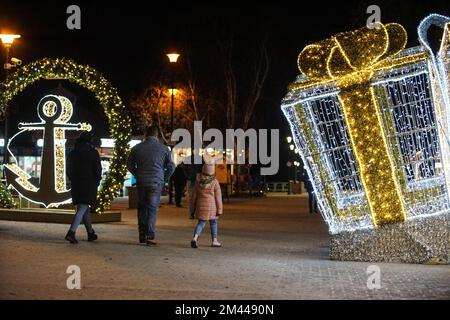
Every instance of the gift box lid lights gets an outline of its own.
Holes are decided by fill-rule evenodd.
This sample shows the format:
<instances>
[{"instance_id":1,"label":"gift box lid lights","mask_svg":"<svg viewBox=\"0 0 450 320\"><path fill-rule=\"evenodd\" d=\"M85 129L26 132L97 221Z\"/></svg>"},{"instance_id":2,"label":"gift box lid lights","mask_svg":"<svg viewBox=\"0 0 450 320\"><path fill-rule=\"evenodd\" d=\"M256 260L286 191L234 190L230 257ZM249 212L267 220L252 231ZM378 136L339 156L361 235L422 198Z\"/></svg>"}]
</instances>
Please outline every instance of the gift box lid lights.
<instances>
[{"instance_id":1,"label":"gift box lid lights","mask_svg":"<svg viewBox=\"0 0 450 320\"><path fill-rule=\"evenodd\" d=\"M344 231L373 228L414 219L422 219L432 215L450 214L449 190L450 182L450 104L449 100L450 32L450 18L435 13L423 19L418 28L420 46L406 49L407 35L405 29L397 23L378 24L376 28L370 29L366 27L353 31L338 34L329 39L306 46L298 56L298 66L301 73L295 82L289 86L289 91L282 102L282 109L290 125L295 144L299 150L306 169L311 179L321 212L333 235ZM435 54L428 43L427 32L430 25L436 25L444 29L439 53Z\"/></svg>"}]
</instances>

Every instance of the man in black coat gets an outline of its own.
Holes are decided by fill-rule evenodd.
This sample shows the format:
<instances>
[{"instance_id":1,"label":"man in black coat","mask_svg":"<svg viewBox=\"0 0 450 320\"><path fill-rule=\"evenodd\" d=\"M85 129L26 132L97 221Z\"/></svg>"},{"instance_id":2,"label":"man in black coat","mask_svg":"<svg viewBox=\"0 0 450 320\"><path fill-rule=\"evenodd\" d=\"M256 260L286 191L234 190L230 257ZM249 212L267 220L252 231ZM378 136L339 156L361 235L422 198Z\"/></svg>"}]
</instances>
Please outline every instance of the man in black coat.
<instances>
[{"instance_id":1,"label":"man in black coat","mask_svg":"<svg viewBox=\"0 0 450 320\"><path fill-rule=\"evenodd\" d=\"M187 179L187 174L184 165L184 163L180 163L176 168L171 178L174 184L175 188L175 202L177 207L182 207L181 203L183 194Z\"/></svg>"},{"instance_id":2,"label":"man in black coat","mask_svg":"<svg viewBox=\"0 0 450 320\"><path fill-rule=\"evenodd\" d=\"M70 228L65 239L74 244L78 243L75 237L76 230L82 221L88 233L88 241L93 241L97 239L97 236L92 228L91 219L90 206L96 203L97 190L100 182L102 169L99 155L96 149L92 147L91 143L92 139L92 135L88 132L82 132L77 140L73 150L69 154L67 160L67 175L71 182L71 192L73 204L77 206L77 210Z\"/></svg>"}]
</instances>

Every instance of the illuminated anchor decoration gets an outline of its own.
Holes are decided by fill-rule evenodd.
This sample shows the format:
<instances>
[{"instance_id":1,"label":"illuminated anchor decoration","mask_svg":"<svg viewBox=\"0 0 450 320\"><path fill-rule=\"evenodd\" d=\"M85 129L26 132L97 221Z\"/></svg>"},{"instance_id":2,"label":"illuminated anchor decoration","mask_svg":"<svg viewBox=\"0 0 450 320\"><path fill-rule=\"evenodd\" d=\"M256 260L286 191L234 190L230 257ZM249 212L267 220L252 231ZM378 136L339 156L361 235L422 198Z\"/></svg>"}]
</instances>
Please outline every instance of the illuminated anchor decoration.
<instances>
[{"instance_id":1,"label":"illuminated anchor decoration","mask_svg":"<svg viewBox=\"0 0 450 320\"><path fill-rule=\"evenodd\" d=\"M7 148L15 163L5 165L6 178L8 185L12 186L21 196L33 202L44 205L46 208L51 207L55 207L61 204L71 202L70 190L66 190L65 157L65 130L76 130L91 131L91 125L84 123L67 123L73 115L73 106L69 99L63 96L47 95L42 98L38 104L37 111L38 115L42 122L38 123L19 123L18 127L20 130L8 143ZM17 160L9 149L9 147L14 138L26 131L33 131L36 130L44 130L43 148L41 160L41 173L38 188L28 180L32 177L24 171L16 164Z\"/></svg>"}]
</instances>

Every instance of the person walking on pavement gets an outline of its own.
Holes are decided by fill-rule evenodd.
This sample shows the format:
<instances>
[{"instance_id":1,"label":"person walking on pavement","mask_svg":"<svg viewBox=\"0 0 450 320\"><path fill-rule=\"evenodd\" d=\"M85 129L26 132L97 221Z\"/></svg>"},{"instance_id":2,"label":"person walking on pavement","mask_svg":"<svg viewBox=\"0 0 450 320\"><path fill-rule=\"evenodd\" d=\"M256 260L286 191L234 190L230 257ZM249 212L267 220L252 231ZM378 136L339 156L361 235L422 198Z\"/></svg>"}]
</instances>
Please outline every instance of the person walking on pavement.
<instances>
[{"instance_id":1,"label":"person walking on pavement","mask_svg":"<svg viewBox=\"0 0 450 320\"><path fill-rule=\"evenodd\" d=\"M182 207L182 203L181 203L183 195L184 190L186 186L187 176L184 163L180 163L176 168L171 178L174 184L175 190L175 199L176 207Z\"/></svg>"},{"instance_id":2,"label":"person walking on pavement","mask_svg":"<svg viewBox=\"0 0 450 320\"><path fill-rule=\"evenodd\" d=\"M158 141L159 131L157 126L152 126L146 129L145 140L132 148L127 163L127 168L136 178L136 182L138 193L138 220L139 242L149 245L156 245L155 237L157 214L160 202L161 193L165 183L170 177L175 169L175 165L172 159L172 154L168 147Z\"/></svg>"},{"instance_id":3,"label":"person walking on pavement","mask_svg":"<svg viewBox=\"0 0 450 320\"><path fill-rule=\"evenodd\" d=\"M215 166L212 164L203 164L202 173L198 174L194 188L190 206L191 214L194 214L198 221L194 234L194 237L191 241L191 248L198 248L198 240L201 233L206 224L206 221L209 221L211 232L212 242L211 247L220 247L222 246L218 239L217 219L222 213L223 208L221 190L219 183L215 176Z\"/></svg>"},{"instance_id":4,"label":"person walking on pavement","mask_svg":"<svg viewBox=\"0 0 450 320\"><path fill-rule=\"evenodd\" d=\"M189 203L192 203L192 198L197 176L200 172L201 174L203 164L197 164L194 163L187 165L187 177L188 181L187 186L189 201ZM190 215L190 219L195 219L194 213L191 210Z\"/></svg>"},{"instance_id":5,"label":"person walking on pavement","mask_svg":"<svg viewBox=\"0 0 450 320\"><path fill-rule=\"evenodd\" d=\"M317 203L314 192L313 187L308 174L307 173L306 169L304 169L303 174L303 181L308 194L309 210L309 214L317 213Z\"/></svg>"},{"instance_id":6,"label":"person walking on pavement","mask_svg":"<svg viewBox=\"0 0 450 320\"><path fill-rule=\"evenodd\" d=\"M91 144L92 136L89 132L82 132L76 142L74 148L69 154L67 160L67 175L71 182L71 191L72 201L77 210L72 223L65 239L73 244L78 243L75 234L81 222L84 223L88 236L88 241L94 241L98 238L91 224L91 219L90 206L94 205L96 201L97 190L100 182L102 169L99 154Z\"/></svg>"}]
</instances>

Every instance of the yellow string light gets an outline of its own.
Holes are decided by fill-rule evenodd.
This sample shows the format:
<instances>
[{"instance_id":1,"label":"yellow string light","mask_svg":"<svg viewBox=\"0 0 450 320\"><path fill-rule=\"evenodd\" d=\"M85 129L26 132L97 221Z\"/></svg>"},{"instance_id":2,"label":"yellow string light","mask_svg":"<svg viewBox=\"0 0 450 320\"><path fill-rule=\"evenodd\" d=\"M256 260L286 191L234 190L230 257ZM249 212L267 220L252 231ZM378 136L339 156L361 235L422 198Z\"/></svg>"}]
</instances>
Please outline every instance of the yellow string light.
<instances>
[{"instance_id":1,"label":"yellow string light","mask_svg":"<svg viewBox=\"0 0 450 320\"><path fill-rule=\"evenodd\" d=\"M331 38L306 47L298 56L298 66L300 71L310 79L304 83L291 85L290 90L301 90L309 87L331 83L335 83L339 90L338 98L341 103L352 149L355 155L356 162L368 202L374 226L406 220L406 212L403 204L401 190L396 179L394 166L384 134L381 118L371 84L371 80L377 69L389 67L393 68L403 64L415 62L424 56L410 57L394 61L389 60L405 47L407 39L406 32L402 26L393 23L385 25L380 24L380 28L374 29L362 28L351 32L341 33Z\"/></svg>"},{"instance_id":2,"label":"yellow string light","mask_svg":"<svg viewBox=\"0 0 450 320\"><path fill-rule=\"evenodd\" d=\"M96 98L103 108L108 120L111 137L116 139L116 143L110 167L110 173L103 182L97 195L97 204L94 209L96 213L100 214L106 209L110 207L112 201L117 195L126 173L125 156L129 151L129 147L128 142L131 137L131 121L123 104L115 88L96 70L89 66L80 65L69 59L53 59L45 58L22 67L8 77L0 86L0 115L4 113L9 103L13 98L27 87L38 80L49 79L64 79L77 84L93 92ZM1 184L0 189L0 207L13 207L14 203L11 195L5 186ZM57 150L61 157L63 150Z\"/></svg>"}]
</instances>

